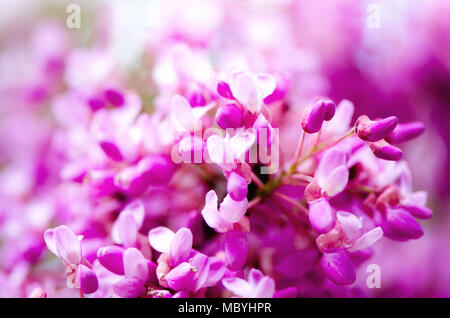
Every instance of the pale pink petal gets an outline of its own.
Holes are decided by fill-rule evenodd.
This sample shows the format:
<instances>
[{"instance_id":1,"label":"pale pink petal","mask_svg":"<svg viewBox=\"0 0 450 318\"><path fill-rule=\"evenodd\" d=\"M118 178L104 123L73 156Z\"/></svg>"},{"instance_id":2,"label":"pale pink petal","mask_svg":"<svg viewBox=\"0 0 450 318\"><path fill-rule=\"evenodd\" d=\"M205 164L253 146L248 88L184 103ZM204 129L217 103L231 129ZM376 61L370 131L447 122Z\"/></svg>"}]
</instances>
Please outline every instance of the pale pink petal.
<instances>
[{"instance_id":1,"label":"pale pink petal","mask_svg":"<svg viewBox=\"0 0 450 318\"><path fill-rule=\"evenodd\" d=\"M233 293L235 295L246 298L251 296L252 292L252 289L249 283L241 278L234 277L232 278L226 278L222 280L222 283L226 289Z\"/></svg>"},{"instance_id":2,"label":"pale pink petal","mask_svg":"<svg viewBox=\"0 0 450 318\"><path fill-rule=\"evenodd\" d=\"M342 166L345 166L346 162L346 157L345 153L335 148L332 148L324 153L322 158L316 171L315 177L317 178L318 183L321 188L325 187L327 182L328 178L335 169Z\"/></svg>"},{"instance_id":3,"label":"pale pink petal","mask_svg":"<svg viewBox=\"0 0 450 318\"><path fill-rule=\"evenodd\" d=\"M274 92L277 86L276 82L273 76L269 74L268 74L261 73L257 75L258 82L263 98L267 97L268 96Z\"/></svg>"},{"instance_id":4,"label":"pale pink petal","mask_svg":"<svg viewBox=\"0 0 450 318\"><path fill-rule=\"evenodd\" d=\"M248 206L248 202L247 197L240 201L234 201L229 194L224 198L224 199L220 206L219 213L229 224L232 224L240 221L245 214Z\"/></svg>"},{"instance_id":5,"label":"pale pink petal","mask_svg":"<svg viewBox=\"0 0 450 318\"><path fill-rule=\"evenodd\" d=\"M170 249L175 233L166 227L160 226L150 230L148 236L150 244L156 251L163 253L170 253Z\"/></svg>"},{"instance_id":6,"label":"pale pink petal","mask_svg":"<svg viewBox=\"0 0 450 318\"><path fill-rule=\"evenodd\" d=\"M55 239L54 235L55 229L47 229L44 233L44 239L47 246L50 251L54 254L58 256L56 249L55 243Z\"/></svg>"},{"instance_id":7,"label":"pale pink petal","mask_svg":"<svg viewBox=\"0 0 450 318\"><path fill-rule=\"evenodd\" d=\"M224 163L225 150L226 148L223 138L217 135L213 135L207 138L207 147L209 159L213 162L217 164L221 164Z\"/></svg>"},{"instance_id":8,"label":"pale pink petal","mask_svg":"<svg viewBox=\"0 0 450 318\"><path fill-rule=\"evenodd\" d=\"M330 231L334 227L336 216L335 212L326 199L322 197L309 203L309 219L311 224L314 229L320 233L326 233Z\"/></svg>"},{"instance_id":9,"label":"pale pink petal","mask_svg":"<svg viewBox=\"0 0 450 318\"><path fill-rule=\"evenodd\" d=\"M362 224L359 218L357 217L353 214L348 212L342 211L338 211L337 214L337 219L339 222L340 226L346 237L349 241L353 241L359 238L362 234Z\"/></svg>"},{"instance_id":10,"label":"pale pink petal","mask_svg":"<svg viewBox=\"0 0 450 318\"><path fill-rule=\"evenodd\" d=\"M122 244L126 247L133 246L136 242L138 231L139 230L134 217L129 213L121 213L118 218L113 225L111 231L114 242L118 244Z\"/></svg>"},{"instance_id":11,"label":"pale pink petal","mask_svg":"<svg viewBox=\"0 0 450 318\"><path fill-rule=\"evenodd\" d=\"M324 123L324 128L327 133L331 135L341 135L348 131L350 128L351 121L354 113L354 104L348 100L344 99L337 105L335 114L333 118L328 122Z\"/></svg>"},{"instance_id":12,"label":"pale pink petal","mask_svg":"<svg viewBox=\"0 0 450 318\"><path fill-rule=\"evenodd\" d=\"M325 182L321 185L319 184L322 189L322 191L331 197L338 194L344 190L348 182L349 176L349 172L347 166L341 166L332 171L332 173L328 177Z\"/></svg>"},{"instance_id":13,"label":"pale pink petal","mask_svg":"<svg viewBox=\"0 0 450 318\"><path fill-rule=\"evenodd\" d=\"M208 263L209 269L207 278L203 285L205 287L215 286L219 281L223 278L227 271L226 267L223 261L216 257L209 257L208 259Z\"/></svg>"},{"instance_id":14,"label":"pale pink petal","mask_svg":"<svg viewBox=\"0 0 450 318\"><path fill-rule=\"evenodd\" d=\"M247 72L237 72L232 75L229 82L230 88L234 97L252 113L258 113L261 109L263 97L259 86L256 78L251 74Z\"/></svg>"},{"instance_id":15,"label":"pale pink petal","mask_svg":"<svg viewBox=\"0 0 450 318\"><path fill-rule=\"evenodd\" d=\"M252 268L249 272L248 277L248 281L252 288L255 288L259 282L264 276L264 275L260 270Z\"/></svg>"},{"instance_id":16,"label":"pale pink petal","mask_svg":"<svg viewBox=\"0 0 450 318\"><path fill-rule=\"evenodd\" d=\"M124 253L123 257L125 277L130 278L135 277L144 282L148 279L148 262L145 258L140 251L135 248L128 248Z\"/></svg>"},{"instance_id":17,"label":"pale pink petal","mask_svg":"<svg viewBox=\"0 0 450 318\"><path fill-rule=\"evenodd\" d=\"M250 129L246 130L240 129L234 136L230 138L226 146L226 151L235 159L243 158L243 156L252 146L256 140L256 135L254 130Z\"/></svg>"},{"instance_id":18,"label":"pale pink petal","mask_svg":"<svg viewBox=\"0 0 450 318\"><path fill-rule=\"evenodd\" d=\"M192 111L192 109L187 100L183 96L179 95L174 95L171 100L171 106L174 122L182 129L189 131L193 131L195 125L196 119Z\"/></svg>"},{"instance_id":19,"label":"pale pink petal","mask_svg":"<svg viewBox=\"0 0 450 318\"><path fill-rule=\"evenodd\" d=\"M205 202L205 206L201 212L203 217L205 221L209 226L217 231L222 233L227 231L229 227L229 223L219 214L217 206L218 202L217 196L214 190L210 190L206 195Z\"/></svg>"},{"instance_id":20,"label":"pale pink petal","mask_svg":"<svg viewBox=\"0 0 450 318\"><path fill-rule=\"evenodd\" d=\"M145 208L141 200L135 200L131 202L130 202L121 213L128 213L132 215L135 221L138 228L139 229L140 229L143 223L145 215Z\"/></svg>"},{"instance_id":21,"label":"pale pink petal","mask_svg":"<svg viewBox=\"0 0 450 318\"><path fill-rule=\"evenodd\" d=\"M186 228L182 228L177 231L172 241L170 252L171 257L172 261L172 266L176 266L180 263L187 260L192 249L193 236L190 230Z\"/></svg>"},{"instance_id":22,"label":"pale pink petal","mask_svg":"<svg viewBox=\"0 0 450 318\"><path fill-rule=\"evenodd\" d=\"M264 276L259 282L256 287L252 292L251 298L272 298L275 292L275 281L271 278L267 276Z\"/></svg>"},{"instance_id":23,"label":"pale pink petal","mask_svg":"<svg viewBox=\"0 0 450 318\"><path fill-rule=\"evenodd\" d=\"M195 279L195 273L193 269L189 263L183 262L169 272L163 279L168 285L172 289L177 291L187 289L191 289L195 282L194 277Z\"/></svg>"},{"instance_id":24,"label":"pale pink petal","mask_svg":"<svg viewBox=\"0 0 450 318\"><path fill-rule=\"evenodd\" d=\"M346 249L350 252L353 252L366 249L375 243L380 239L381 239L383 235L383 231L380 226L375 228L366 233L357 240L348 248Z\"/></svg>"},{"instance_id":25,"label":"pale pink petal","mask_svg":"<svg viewBox=\"0 0 450 318\"><path fill-rule=\"evenodd\" d=\"M81 249L79 240L70 228L64 225L63 225L56 228L54 234L55 247L58 255L65 263L70 264L79 264L81 260Z\"/></svg>"},{"instance_id":26,"label":"pale pink petal","mask_svg":"<svg viewBox=\"0 0 450 318\"><path fill-rule=\"evenodd\" d=\"M115 293L121 297L126 298L135 298L145 293L145 287L142 282L142 281L135 277L131 277L129 278L125 278L117 282L113 285L113 289Z\"/></svg>"}]
</instances>

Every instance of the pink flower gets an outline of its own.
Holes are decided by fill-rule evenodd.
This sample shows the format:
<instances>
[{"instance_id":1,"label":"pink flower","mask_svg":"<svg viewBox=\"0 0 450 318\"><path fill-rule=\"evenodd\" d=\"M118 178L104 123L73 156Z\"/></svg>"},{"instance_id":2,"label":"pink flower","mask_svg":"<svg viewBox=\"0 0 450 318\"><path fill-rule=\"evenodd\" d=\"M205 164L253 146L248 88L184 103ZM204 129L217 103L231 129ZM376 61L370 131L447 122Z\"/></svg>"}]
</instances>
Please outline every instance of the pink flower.
<instances>
[{"instance_id":1,"label":"pink flower","mask_svg":"<svg viewBox=\"0 0 450 318\"><path fill-rule=\"evenodd\" d=\"M44 237L48 249L62 260L66 267L67 281L67 286L70 288L80 288L83 293L88 294L95 292L98 287L98 281L94 271L84 264L89 264L82 258L80 242L80 238L76 236L70 228L64 225L51 229L45 230Z\"/></svg>"},{"instance_id":2,"label":"pink flower","mask_svg":"<svg viewBox=\"0 0 450 318\"><path fill-rule=\"evenodd\" d=\"M256 269L251 269L248 274L247 281L241 278L236 277L230 278L223 278L222 283L226 289L227 289L235 295L245 298L272 298L275 293L275 281L268 276L264 276L262 272Z\"/></svg>"},{"instance_id":3,"label":"pink flower","mask_svg":"<svg viewBox=\"0 0 450 318\"><path fill-rule=\"evenodd\" d=\"M127 248L123 254L124 276L123 278L114 284L113 288L115 293L122 297L131 298L137 297L144 294L146 290L145 284L150 276L150 271L155 271L156 265L146 259L138 249L134 248Z\"/></svg>"},{"instance_id":4,"label":"pink flower","mask_svg":"<svg viewBox=\"0 0 450 318\"><path fill-rule=\"evenodd\" d=\"M370 120L368 116L362 114L357 120L355 124L355 129L357 134L362 140L369 141L373 142L378 141L388 136L394 129L397 126L398 120L395 116L393 116L383 119L375 121Z\"/></svg>"},{"instance_id":5,"label":"pink flower","mask_svg":"<svg viewBox=\"0 0 450 318\"><path fill-rule=\"evenodd\" d=\"M145 210L144 206L142 202L138 200L130 202L120 214L114 223L111 232L112 237L115 243L121 244L125 247L130 247L135 245L139 231L143 223L145 215Z\"/></svg>"},{"instance_id":6,"label":"pink flower","mask_svg":"<svg viewBox=\"0 0 450 318\"><path fill-rule=\"evenodd\" d=\"M330 121L334 117L335 113L336 106L333 101L324 98L320 98L315 101L313 105L310 106L303 118L301 124L304 131L311 134L316 133L321 129L324 121Z\"/></svg>"},{"instance_id":7,"label":"pink flower","mask_svg":"<svg viewBox=\"0 0 450 318\"><path fill-rule=\"evenodd\" d=\"M347 159L345 153L337 148L333 148L326 151L323 156L321 160L315 174L315 180L317 180L317 183L321 189L323 194L325 194L331 197L336 195L343 191L347 184L349 176L349 172L346 165Z\"/></svg>"},{"instance_id":8,"label":"pink flower","mask_svg":"<svg viewBox=\"0 0 450 318\"><path fill-rule=\"evenodd\" d=\"M219 83L218 90L221 95L227 98L233 97L251 113L258 114L261 110L264 98L273 93L276 87L276 83L273 77L267 74L261 74L255 75L249 72L243 71L234 71L230 73L228 81L229 89L226 85Z\"/></svg>"},{"instance_id":9,"label":"pink flower","mask_svg":"<svg viewBox=\"0 0 450 318\"><path fill-rule=\"evenodd\" d=\"M202 215L208 225L216 230L217 232L224 233L232 230L234 224L239 222L244 216L247 210L248 202L246 198L240 201L236 201L232 199L230 195L227 195L223 201L218 209L218 199L216 194L214 190L210 190L206 195L205 201L205 205L202 211Z\"/></svg>"}]
</instances>

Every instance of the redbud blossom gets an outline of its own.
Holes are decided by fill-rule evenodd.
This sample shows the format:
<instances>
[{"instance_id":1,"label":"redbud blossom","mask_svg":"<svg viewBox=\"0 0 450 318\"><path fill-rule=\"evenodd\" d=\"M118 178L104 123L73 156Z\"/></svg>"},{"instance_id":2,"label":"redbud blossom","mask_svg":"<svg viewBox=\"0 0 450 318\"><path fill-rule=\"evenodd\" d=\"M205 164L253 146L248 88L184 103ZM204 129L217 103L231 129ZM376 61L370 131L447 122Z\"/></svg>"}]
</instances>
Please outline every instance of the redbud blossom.
<instances>
[{"instance_id":1,"label":"redbud blossom","mask_svg":"<svg viewBox=\"0 0 450 318\"><path fill-rule=\"evenodd\" d=\"M344 251L338 251L336 252L324 253L321 260L321 267L324 272L329 279L336 284L341 285L348 285L353 283L356 279L356 272L353 264L348 254Z\"/></svg>"},{"instance_id":2,"label":"redbud blossom","mask_svg":"<svg viewBox=\"0 0 450 318\"><path fill-rule=\"evenodd\" d=\"M400 160L401 159L403 155L403 151L400 149L387 143L387 142L383 140L380 140L376 142L372 142L369 144L372 151L376 157L387 160L396 161Z\"/></svg>"},{"instance_id":3,"label":"redbud blossom","mask_svg":"<svg viewBox=\"0 0 450 318\"><path fill-rule=\"evenodd\" d=\"M374 142L382 139L392 132L397 125L398 121L397 117L393 116L383 119L374 121L370 120L368 116L362 114L357 120L355 124L355 132L362 140Z\"/></svg>"},{"instance_id":4,"label":"redbud blossom","mask_svg":"<svg viewBox=\"0 0 450 318\"><path fill-rule=\"evenodd\" d=\"M420 122L409 122L411 123L398 124L396 128L384 139L391 144L399 144L413 139L419 136L424 132L425 128L424 124Z\"/></svg>"},{"instance_id":5,"label":"redbud blossom","mask_svg":"<svg viewBox=\"0 0 450 318\"><path fill-rule=\"evenodd\" d=\"M335 108L336 108L335 104L330 99L320 98L315 101L313 105L309 108L307 112L304 116L301 124L304 131L311 134L316 133L322 128L323 121L328 121L332 119L335 113Z\"/></svg>"},{"instance_id":6,"label":"redbud blossom","mask_svg":"<svg viewBox=\"0 0 450 318\"><path fill-rule=\"evenodd\" d=\"M222 106L216 111L215 119L219 127L223 129L232 128L237 128L242 126L243 116L242 110L238 106L234 104L227 104L229 105Z\"/></svg>"}]
</instances>

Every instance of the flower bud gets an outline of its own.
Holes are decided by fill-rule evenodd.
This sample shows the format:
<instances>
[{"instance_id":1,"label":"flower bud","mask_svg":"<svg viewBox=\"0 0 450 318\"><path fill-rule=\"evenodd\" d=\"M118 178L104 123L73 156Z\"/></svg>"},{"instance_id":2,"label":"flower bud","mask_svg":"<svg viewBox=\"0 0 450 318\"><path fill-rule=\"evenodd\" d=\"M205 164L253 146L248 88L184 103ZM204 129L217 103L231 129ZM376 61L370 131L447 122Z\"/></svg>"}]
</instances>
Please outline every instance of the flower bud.
<instances>
[{"instance_id":1,"label":"flower bud","mask_svg":"<svg viewBox=\"0 0 450 318\"><path fill-rule=\"evenodd\" d=\"M120 150L115 143L107 141L101 141L100 144L100 146L106 155L113 160L118 161L119 161L123 160L123 156Z\"/></svg>"},{"instance_id":2,"label":"flower bud","mask_svg":"<svg viewBox=\"0 0 450 318\"><path fill-rule=\"evenodd\" d=\"M380 140L386 137L390 133L392 132L397 125L398 121L397 117L393 116L383 119L375 121L370 120L366 115L362 115L356 121L355 125L356 135L363 140L373 142Z\"/></svg>"},{"instance_id":3,"label":"flower bud","mask_svg":"<svg viewBox=\"0 0 450 318\"><path fill-rule=\"evenodd\" d=\"M234 172L231 172L230 177L229 175L227 186L227 190L233 200L238 201L240 201L244 199L247 195L248 191L248 187L247 180L238 174Z\"/></svg>"},{"instance_id":4,"label":"flower bud","mask_svg":"<svg viewBox=\"0 0 450 318\"><path fill-rule=\"evenodd\" d=\"M228 99L235 99L233 95L230 87L229 84L223 81L219 81L218 85L217 86L217 91L219 94L221 96Z\"/></svg>"},{"instance_id":5,"label":"flower bud","mask_svg":"<svg viewBox=\"0 0 450 318\"><path fill-rule=\"evenodd\" d=\"M194 91L189 94L188 99L189 103L191 107L198 107L205 106L206 104L206 100L201 91Z\"/></svg>"},{"instance_id":6,"label":"flower bud","mask_svg":"<svg viewBox=\"0 0 450 318\"><path fill-rule=\"evenodd\" d=\"M336 109L336 105L335 104L332 100L323 98L321 100L322 104L323 103L325 110L324 120L327 121L331 120L334 117Z\"/></svg>"},{"instance_id":7,"label":"flower bud","mask_svg":"<svg viewBox=\"0 0 450 318\"><path fill-rule=\"evenodd\" d=\"M216 113L215 119L219 127L223 129L232 128L237 128L243 125L243 113L241 109L237 105L233 104L229 104L219 108Z\"/></svg>"},{"instance_id":8,"label":"flower bud","mask_svg":"<svg viewBox=\"0 0 450 318\"><path fill-rule=\"evenodd\" d=\"M388 142L392 144L399 144L408 141L417 137L423 133L425 129L424 123L419 122L412 122L404 124L400 124L384 139Z\"/></svg>"},{"instance_id":9,"label":"flower bud","mask_svg":"<svg viewBox=\"0 0 450 318\"><path fill-rule=\"evenodd\" d=\"M112 105L118 107L122 106L124 103L124 97L122 93L117 90L113 89L108 89L104 91L104 96L107 101Z\"/></svg>"},{"instance_id":10,"label":"flower bud","mask_svg":"<svg viewBox=\"0 0 450 318\"><path fill-rule=\"evenodd\" d=\"M332 119L335 113L335 104L330 100L322 98L316 100L312 106L308 111L303 118L302 123L302 127L304 131L311 134L318 132L321 128L324 120L328 121Z\"/></svg>"},{"instance_id":11,"label":"flower bud","mask_svg":"<svg viewBox=\"0 0 450 318\"><path fill-rule=\"evenodd\" d=\"M386 141L382 140L378 140L380 141L370 143L370 147L375 156L382 159L386 160L397 161L401 159L403 154L402 150L389 144Z\"/></svg>"},{"instance_id":12,"label":"flower bud","mask_svg":"<svg viewBox=\"0 0 450 318\"><path fill-rule=\"evenodd\" d=\"M91 110L95 112L96 111L106 106L105 105L104 101L100 98L96 97L92 97L90 98L89 98L88 102L87 102L91 109Z\"/></svg>"},{"instance_id":13,"label":"flower bud","mask_svg":"<svg viewBox=\"0 0 450 318\"><path fill-rule=\"evenodd\" d=\"M401 208L391 208L387 209L385 218L382 222L381 226L385 235L390 238L394 240L403 241L411 239L417 239L421 237L424 233L420 225L409 212Z\"/></svg>"}]
</instances>

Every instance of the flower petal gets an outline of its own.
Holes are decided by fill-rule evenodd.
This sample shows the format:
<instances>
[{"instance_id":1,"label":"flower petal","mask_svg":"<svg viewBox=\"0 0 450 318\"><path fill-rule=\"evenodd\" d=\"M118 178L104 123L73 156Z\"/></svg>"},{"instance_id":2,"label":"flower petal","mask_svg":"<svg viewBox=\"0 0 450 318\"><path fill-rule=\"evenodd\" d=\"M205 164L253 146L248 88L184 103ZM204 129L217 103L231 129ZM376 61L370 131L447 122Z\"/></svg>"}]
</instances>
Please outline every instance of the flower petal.
<instances>
[{"instance_id":1,"label":"flower petal","mask_svg":"<svg viewBox=\"0 0 450 318\"><path fill-rule=\"evenodd\" d=\"M381 227L377 227L373 229L366 233L358 239L348 248L346 249L350 252L354 252L366 249L375 243L380 239L381 239L383 235L383 231Z\"/></svg>"},{"instance_id":2,"label":"flower petal","mask_svg":"<svg viewBox=\"0 0 450 318\"><path fill-rule=\"evenodd\" d=\"M225 255L225 260L227 265L230 270L235 271L241 269L244 265L247 259L248 251L248 247L246 234L239 231L233 231L226 234L224 247Z\"/></svg>"},{"instance_id":3,"label":"flower petal","mask_svg":"<svg viewBox=\"0 0 450 318\"><path fill-rule=\"evenodd\" d=\"M123 257L124 269L124 273L127 278L133 277L137 278L143 282L147 281L148 277L148 260L144 257L140 251L135 248L128 248L124 253Z\"/></svg>"},{"instance_id":4,"label":"flower petal","mask_svg":"<svg viewBox=\"0 0 450 318\"><path fill-rule=\"evenodd\" d=\"M259 282L256 287L252 292L251 298L272 298L275 292L275 281L271 278L267 276L264 276Z\"/></svg>"},{"instance_id":5,"label":"flower petal","mask_svg":"<svg viewBox=\"0 0 450 318\"><path fill-rule=\"evenodd\" d=\"M192 269L191 265L187 262L183 262L169 272L163 279L167 283L169 287L177 291L182 290L188 289L192 287L194 283L195 273Z\"/></svg>"},{"instance_id":6,"label":"flower petal","mask_svg":"<svg viewBox=\"0 0 450 318\"><path fill-rule=\"evenodd\" d=\"M113 289L115 293L121 297L126 298L135 298L145 293L145 287L141 280L135 277L131 277L129 278L125 278L117 282L113 285Z\"/></svg>"},{"instance_id":7,"label":"flower petal","mask_svg":"<svg viewBox=\"0 0 450 318\"><path fill-rule=\"evenodd\" d=\"M64 225L55 228L54 235L55 246L57 254L65 263L70 264L79 264L81 261L81 250L80 241L70 228Z\"/></svg>"},{"instance_id":8,"label":"flower petal","mask_svg":"<svg viewBox=\"0 0 450 318\"><path fill-rule=\"evenodd\" d=\"M320 198L309 203L309 219L313 228L320 233L326 233L330 231L333 227L335 223L336 218L336 214L328 202L325 198Z\"/></svg>"},{"instance_id":9,"label":"flower petal","mask_svg":"<svg viewBox=\"0 0 450 318\"><path fill-rule=\"evenodd\" d=\"M328 177L323 187L321 186L322 189L324 193L331 197L336 195L343 191L345 188L348 182L349 176L349 171L347 167L345 166L341 166L333 170L333 171Z\"/></svg>"},{"instance_id":10,"label":"flower petal","mask_svg":"<svg viewBox=\"0 0 450 318\"><path fill-rule=\"evenodd\" d=\"M182 228L177 231L172 241L170 249L170 253L172 262L172 266L176 266L180 263L187 260L192 249L193 236L190 230L186 228Z\"/></svg>"},{"instance_id":11,"label":"flower petal","mask_svg":"<svg viewBox=\"0 0 450 318\"><path fill-rule=\"evenodd\" d=\"M248 206L248 202L247 197L240 201L234 201L229 194L224 198L224 199L220 206L219 210L219 214L230 224L232 224L240 221L245 214Z\"/></svg>"},{"instance_id":12,"label":"flower petal","mask_svg":"<svg viewBox=\"0 0 450 318\"><path fill-rule=\"evenodd\" d=\"M82 264L80 264L77 271L77 278L81 291L85 294L91 294L98 290L99 285L97 277L94 271L86 266Z\"/></svg>"},{"instance_id":13,"label":"flower petal","mask_svg":"<svg viewBox=\"0 0 450 318\"><path fill-rule=\"evenodd\" d=\"M252 293L252 289L249 283L241 278L234 277L232 278L226 278L222 280L222 283L226 289L233 293L235 295L246 298L250 297Z\"/></svg>"},{"instance_id":14,"label":"flower petal","mask_svg":"<svg viewBox=\"0 0 450 318\"><path fill-rule=\"evenodd\" d=\"M156 251L163 253L170 253L170 249L175 233L166 227L160 226L150 230L148 236L150 244Z\"/></svg>"},{"instance_id":15,"label":"flower petal","mask_svg":"<svg viewBox=\"0 0 450 318\"><path fill-rule=\"evenodd\" d=\"M350 258L346 252L340 251L339 252L329 253L324 253L324 254L321 260L321 267L324 272L329 279L336 284L341 285L348 285L353 283L356 279L356 274L354 266Z\"/></svg>"},{"instance_id":16,"label":"flower petal","mask_svg":"<svg viewBox=\"0 0 450 318\"><path fill-rule=\"evenodd\" d=\"M361 220L352 213L347 212L343 211L338 211L337 214L337 219L340 225L340 226L346 237L349 241L353 241L359 238L362 234L362 224Z\"/></svg>"},{"instance_id":17,"label":"flower petal","mask_svg":"<svg viewBox=\"0 0 450 318\"><path fill-rule=\"evenodd\" d=\"M98 249L97 253L97 257L101 265L110 271L118 275L124 275L124 266L123 259L124 249L118 246L106 246Z\"/></svg>"}]
</instances>

